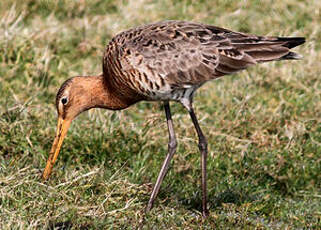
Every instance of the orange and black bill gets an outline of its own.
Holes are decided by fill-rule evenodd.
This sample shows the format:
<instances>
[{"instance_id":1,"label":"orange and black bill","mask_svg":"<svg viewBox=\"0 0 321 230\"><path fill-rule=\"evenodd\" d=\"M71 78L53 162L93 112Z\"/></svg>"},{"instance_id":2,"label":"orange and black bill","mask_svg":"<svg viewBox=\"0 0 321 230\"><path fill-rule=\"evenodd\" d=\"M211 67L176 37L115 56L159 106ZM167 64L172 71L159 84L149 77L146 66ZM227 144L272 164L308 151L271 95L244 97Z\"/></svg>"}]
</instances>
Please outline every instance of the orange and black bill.
<instances>
[{"instance_id":1,"label":"orange and black bill","mask_svg":"<svg viewBox=\"0 0 321 230\"><path fill-rule=\"evenodd\" d=\"M71 120L65 120L60 117L58 117L57 133L51 148L45 169L42 176L43 179L46 180L48 179L50 175L54 164L57 158L64 139L65 137L71 122Z\"/></svg>"}]
</instances>

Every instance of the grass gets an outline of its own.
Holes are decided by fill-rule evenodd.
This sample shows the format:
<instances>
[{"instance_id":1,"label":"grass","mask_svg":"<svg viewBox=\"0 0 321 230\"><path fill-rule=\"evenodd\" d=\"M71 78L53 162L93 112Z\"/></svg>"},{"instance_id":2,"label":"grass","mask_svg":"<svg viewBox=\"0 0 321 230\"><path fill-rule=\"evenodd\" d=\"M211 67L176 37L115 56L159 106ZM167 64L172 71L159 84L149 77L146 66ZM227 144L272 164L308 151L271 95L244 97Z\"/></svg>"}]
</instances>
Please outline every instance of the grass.
<instances>
[{"instance_id":1,"label":"grass","mask_svg":"<svg viewBox=\"0 0 321 230\"><path fill-rule=\"evenodd\" d=\"M146 229L321 229L321 116L321 56L320 1L220 1L168 1L153 1L149 0L127 1L98 0L86 1L19 0L13 1L5 0L0 2L0 211L0 225L5 229L132 229L140 228ZM164 113L160 103L141 102L124 111L115 112L100 110L92 110L79 116L72 124L52 176L48 182L41 182L40 176L45 164L56 129L55 95L61 83L71 76L101 73L101 53L111 37L122 30L141 24L165 19L180 19L209 23L239 31L261 34L292 36L306 36L307 43L295 49L306 57L300 61L264 64L231 76L227 76L207 84L199 90L195 98L195 107L205 134L209 142L208 178L210 217L202 220L200 213L200 160L194 128L187 114L179 104L172 103L173 118L179 144L169 172L163 184L154 208L150 214L145 215L144 210L167 149L167 131Z\"/></svg>"}]
</instances>

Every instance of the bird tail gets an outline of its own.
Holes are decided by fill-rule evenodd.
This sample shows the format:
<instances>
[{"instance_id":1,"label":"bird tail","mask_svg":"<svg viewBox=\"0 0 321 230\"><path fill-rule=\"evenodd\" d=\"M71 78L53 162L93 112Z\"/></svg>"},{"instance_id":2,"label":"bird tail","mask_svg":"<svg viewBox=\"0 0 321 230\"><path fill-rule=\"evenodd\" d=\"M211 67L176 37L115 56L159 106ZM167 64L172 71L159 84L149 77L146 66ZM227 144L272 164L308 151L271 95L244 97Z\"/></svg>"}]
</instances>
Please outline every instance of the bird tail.
<instances>
[{"instance_id":1,"label":"bird tail","mask_svg":"<svg viewBox=\"0 0 321 230\"><path fill-rule=\"evenodd\" d=\"M279 42L280 41L284 41L286 43L282 45L287 48L291 49L304 43L305 43L305 38L303 37L278 37ZM285 55L280 58L279 60L295 60L302 59L303 57L303 56L297 53L289 51L288 54Z\"/></svg>"},{"instance_id":2,"label":"bird tail","mask_svg":"<svg viewBox=\"0 0 321 230\"><path fill-rule=\"evenodd\" d=\"M233 45L237 47L253 58L257 62L264 62L282 60L286 60L301 59L302 55L296 53L289 50L304 43L306 38L302 37L255 37L253 38L247 38L242 41L242 39L234 42L232 41Z\"/></svg>"},{"instance_id":3,"label":"bird tail","mask_svg":"<svg viewBox=\"0 0 321 230\"><path fill-rule=\"evenodd\" d=\"M303 56L297 53L293 52L289 52L289 53L285 55L278 59L276 60L298 60L303 58Z\"/></svg>"},{"instance_id":4,"label":"bird tail","mask_svg":"<svg viewBox=\"0 0 321 230\"><path fill-rule=\"evenodd\" d=\"M290 49L300 45L304 43L305 43L305 38L303 37L277 37L277 38L276 42L277 41L286 42L282 45L285 47L286 47Z\"/></svg>"}]
</instances>

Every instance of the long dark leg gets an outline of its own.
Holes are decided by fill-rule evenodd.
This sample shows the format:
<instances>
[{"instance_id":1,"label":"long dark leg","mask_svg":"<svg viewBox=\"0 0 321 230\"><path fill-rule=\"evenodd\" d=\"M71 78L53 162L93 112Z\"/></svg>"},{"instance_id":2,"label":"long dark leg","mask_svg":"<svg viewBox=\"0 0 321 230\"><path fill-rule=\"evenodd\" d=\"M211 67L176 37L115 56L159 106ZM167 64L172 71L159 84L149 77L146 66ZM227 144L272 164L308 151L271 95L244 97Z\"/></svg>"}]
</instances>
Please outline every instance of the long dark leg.
<instances>
[{"instance_id":1,"label":"long dark leg","mask_svg":"<svg viewBox=\"0 0 321 230\"><path fill-rule=\"evenodd\" d=\"M169 102L165 102L164 105L166 115L168 130L169 134L168 153L164 161L161 169L154 187L149 201L146 210L146 212L150 211L153 205L153 203L159 191L162 182L168 170L170 162L173 156L176 151L177 143L174 130L171 114L170 109Z\"/></svg>"},{"instance_id":2,"label":"long dark leg","mask_svg":"<svg viewBox=\"0 0 321 230\"><path fill-rule=\"evenodd\" d=\"M201 161L202 181L202 213L204 217L208 216L207 201L207 169L206 171L207 163L207 156L208 152L207 147L207 141L200 127L196 116L192 107L190 105L189 111L190 115L199 138L199 144L198 144L201 154Z\"/></svg>"}]
</instances>

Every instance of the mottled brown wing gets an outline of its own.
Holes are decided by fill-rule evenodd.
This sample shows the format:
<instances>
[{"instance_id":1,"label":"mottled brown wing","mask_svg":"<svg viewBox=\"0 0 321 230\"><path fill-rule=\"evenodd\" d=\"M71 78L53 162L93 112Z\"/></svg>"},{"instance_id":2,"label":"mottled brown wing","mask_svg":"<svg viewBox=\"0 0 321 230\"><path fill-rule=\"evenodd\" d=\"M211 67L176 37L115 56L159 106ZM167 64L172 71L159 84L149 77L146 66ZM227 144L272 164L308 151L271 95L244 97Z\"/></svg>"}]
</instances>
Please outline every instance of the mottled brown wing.
<instances>
[{"instance_id":1,"label":"mottled brown wing","mask_svg":"<svg viewBox=\"0 0 321 230\"><path fill-rule=\"evenodd\" d=\"M257 63L254 59L246 53L235 48L231 43L229 36L243 36L242 34L233 32L220 28L196 23L172 21L166 21L137 28L120 34L116 40L121 44L120 49L121 63L123 70L128 71L135 69L146 76L153 81L153 78L163 78L169 84L174 87L189 87L189 85L201 84L208 80L244 69L249 65Z\"/></svg>"}]
</instances>

